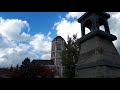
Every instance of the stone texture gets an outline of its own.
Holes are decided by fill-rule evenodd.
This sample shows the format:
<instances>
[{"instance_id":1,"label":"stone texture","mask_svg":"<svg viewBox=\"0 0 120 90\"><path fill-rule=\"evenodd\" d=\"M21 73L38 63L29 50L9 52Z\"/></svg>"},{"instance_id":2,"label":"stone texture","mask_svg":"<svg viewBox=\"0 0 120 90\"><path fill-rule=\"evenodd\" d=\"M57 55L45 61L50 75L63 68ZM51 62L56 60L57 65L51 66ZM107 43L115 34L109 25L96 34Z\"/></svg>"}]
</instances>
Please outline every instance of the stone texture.
<instances>
[{"instance_id":1,"label":"stone texture","mask_svg":"<svg viewBox=\"0 0 120 90\"><path fill-rule=\"evenodd\" d=\"M80 37L79 42L81 46L81 48L79 58L76 68L76 70L75 74L77 78L120 78L120 56L117 50L112 42L113 41L117 39L117 37L116 36L111 34L107 32L107 30L105 32L98 29L97 28L98 26L96 25L96 29L98 30L91 30L91 32L85 35L84 36L84 32L82 33L83 34L81 38ZM78 20L82 20L81 23L84 22L86 25L86 20L88 20L89 16L90 15L91 15L90 18L92 17L91 21L92 20L94 20L93 17L94 19L93 15L87 13L84 17L83 15L83 19L81 18ZM108 29L107 25L106 26L106 30L107 28ZM98 14L97 17L98 18L99 18ZM104 17L105 18L106 14ZM96 18L95 20L97 20ZM104 18L103 20L105 20ZM99 23L101 23L100 21ZM105 23L107 23L106 21ZM91 27L90 29L92 29ZM94 14L95 16L95 13ZM95 22L94 23L95 25ZM84 28L83 30L84 31Z\"/></svg>"},{"instance_id":2,"label":"stone texture","mask_svg":"<svg viewBox=\"0 0 120 90\"><path fill-rule=\"evenodd\" d=\"M89 78L93 77L91 78L100 77L107 77L107 76L111 77L115 77L114 74L108 75L106 75L105 70L106 69L107 69L107 72L112 73L116 73L117 71L120 72L120 58L119 54L116 49L113 43L111 42L113 41L106 40L98 36L95 36L87 40L82 43L81 44L81 49L79 58L78 63L76 69L76 76L80 78ZM99 75L100 71L103 76ZM109 71L109 68L107 66L111 67ZM111 68L114 67L114 70ZM120 75L119 73L118 77ZM104 67L105 67L107 68L103 68ZM98 68L99 66L99 70Z\"/></svg>"}]
</instances>

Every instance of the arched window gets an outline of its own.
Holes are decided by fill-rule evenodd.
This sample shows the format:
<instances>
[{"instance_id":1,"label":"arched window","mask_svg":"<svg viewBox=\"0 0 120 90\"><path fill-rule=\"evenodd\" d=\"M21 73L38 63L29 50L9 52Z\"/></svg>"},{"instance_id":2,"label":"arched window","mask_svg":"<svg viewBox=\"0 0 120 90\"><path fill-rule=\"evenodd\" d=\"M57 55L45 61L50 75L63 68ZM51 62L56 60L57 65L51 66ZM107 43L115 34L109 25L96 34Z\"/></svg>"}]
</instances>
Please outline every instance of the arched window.
<instances>
[{"instance_id":1,"label":"arched window","mask_svg":"<svg viewBox=\"0 0 120 90\"><path fill-rule=\"evenodd\" d=\"M61 44L57 44L57 50L61 50Z\"/></svg>"},{"instance_id":2,"label":"arched window","mask_svg":"<svg viewBox=\"0 0 120 90\"><path fill-rule=\"evenodd\" d=\"M90 31L90 29L86 27L85 28L85 34L88 34Z\"/></svg>"},{"instance_id":3,"label":"arched window","mask_svg":"<svg viewBox=\"0 0 120 90\"><path fill-rule=\"evenodd\" d=\"M98 19L99 25L99 30L106 31L104 32L110 33L108 24L106 20L101 18Z\"/></svg>"},{"instance_id":4,"label":"arched window","mask_svg":"<svg viewBox=\"0 0 120 90\"><path fill-rule=\"evenodd\" d=\"M100 18L99 18L98 22L99 20L99 30L105 31L105 23L104 19Z\"/></svg>"},{"instance_id":5,"label":"arched window","mask_svg":"<svg viewBox=\"0 0 120 90\"><path fill-rule=\"evenodd\" d=\"M99 26L99 30L101 30L105 32L105 28L104 25L100 25L102 26Z\"/></svg>"},{"instance_id":6,"label":"arched window","mask_svg":"<svg viewBox=\"0 0 120 90\"><path fill-rule=\"evenodd\" d=\"M86 20L83 26L84 26L85 34L88 34L92 29L92 24L91 20Z\"/></svg>"}]
</instances>

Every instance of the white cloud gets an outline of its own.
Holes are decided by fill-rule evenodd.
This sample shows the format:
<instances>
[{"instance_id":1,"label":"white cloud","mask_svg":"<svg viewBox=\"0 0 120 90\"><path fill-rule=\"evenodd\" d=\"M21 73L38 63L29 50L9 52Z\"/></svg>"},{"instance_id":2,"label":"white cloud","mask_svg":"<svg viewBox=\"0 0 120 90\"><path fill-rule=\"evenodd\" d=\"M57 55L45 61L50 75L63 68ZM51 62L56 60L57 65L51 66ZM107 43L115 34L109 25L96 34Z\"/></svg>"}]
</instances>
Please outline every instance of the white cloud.
<instances>
[{"instance_id":1,"label":"white cloud","mask_svg":"<svg viewBox=\"0 0 120 90\"><path fill-rule=\"evenodd\" d=\"M9 40L18 40L16 41L21 40L19 41L23 40L23 41L29 38L30 36L30 35L25 33L25 32L21 34L20 34L22 30L23 29L27 27L28 31L29 31L30 28L28 23L26 22L28 21L23 21L19 19L3 19L1 16L0 19L0 34L4 37L5 37Z\"/></svg>"},{"instance_id":2,"label":"white cloud","mask_svg":"<svg viewBox=\"0 0 120 90\"><path fill-rule=\"evenodd\" d=\"M0 67L10 67L11 65L16 66L17 64L21 64L23 60L27 57L32 58L38 58L38 56L30 50L29 51L30 46L25 44L21 44L18 46L15 47L17 48L8 48L3 51L4 53L4 56L3 54L0 58ZM4 52L9 52L7 53Z\"/></svg>"},{"instance_id":3,"label":"white cloud","mask_svg":"<svg viewBox=\"0 0 120 90\"><path fill-rule=\"evenodd\" d=\"M51 54L43 54L41 57L41 59L50 60Z\"/></svg>"},{"instance_id":4,"label":"white cloud","mask_svg":"<svg viewBox=\"0 0 120 90\"><path fill-rule=\"evenodd\" d=\"M120 12L109 12L111 16L110 20L109 18L109 23L110 31L111 33L117 36L117 40L115 41L114 42L114 43L117 48L117 49L119 52L120 54L120 28L119 30L120 24Z\"/></svg>"},{"instance_id":5,"label":"white cloud","mask_svg":"<svg viewBox=\"0 0 120 90\"><path fill-rule=\"evenodd\" d=\"M57 35L58 35L62 36L65 40L66 42L67 40L68 34L71 38L74 34L77 34L77 38L80 38L81 36L81 24L77 22L77 19L82 16L85 12L68 12L70 13L66 14L66 18L61 18L61 20L55 23L53 28L57 30ZM70 18L76 18L76 20L72 21L70 21ZM86 29L86 34L90 32L88 31L90 30Z\"/></svg>"},{"instance_id":6,"label":"white cloud","mask_svg":"<svg viewBox=\"0 0 120 90\"><path fill-rule=\"evenodd\" d=\"M24 59L25 58L27 57L32 58L30 57L34 58L32 57L36 58L34 57L38 58L37 57L30 49L30 45L26 44L20 43L18 45L13 41L10 42L10 41L7 42L6 40L6 43L4 43L5 41L4 40L0 43L5 44L6 44L8 45L2 46L0 48L0 67L4 67L2 66L6 67L7 66L8 67L12 65L15 66L17 64L21 64L21 63Z\"/></svg>"},{"instance_id":7,"label":"white cloud","mask_svg":"<svg viewBox=\"0 0 120 90\"><path fill-rule=\"evenodd\" d=\"M40 34L36 34L32 36L30 36L30 34L25 32L25 30L29 32L30 28L28 23L26 22L28 21L24 21L19 19L3 19L1 16L0 19L0 43L1 41L0 46L0 67L8 67L12 65L14 66L18 64L21 64L23 60L27 57L29 57L31 60L36 59L50 59L51 43L52 38L50 36L51 32L47 32L49 33L45 36L46 35L39 33Z\"/></svg>"},{"instance_id":8,"label":"white cloud","mask_svg":"<svg viewBox=\"0 0 120 90\"><path fill-rule=\"evenodd\" d=\"M43 59L44 58L45 60L44 56L48 55L46 56L48 56L46 59L50 59L50 55L47 54L50 54L51 52L51 40L52 40L50 36L49 37L50 33L50 31L47 36L43 36L45 35L40 33L39 34L35 34L31 39L29 43L31 43L29 44L33 47L33 51L34 51L43 55L41 58Z\"/></svg>"},{"instance_id":9,"label":"white cloud","mask_svg":"<svg viewBox=\"0 0 120 90\"><path fill-rule=\"evenodd\" d=\"M59 22L55 23L54 26L57 31L57 35L58 35L62 36L65 40L66 42L67 40L68 34L70 37L74 34L77 34L78 37L81 37L81 31L80 24L76 21L71 22L68 20L64 18Z\"/></svg>"},{"instance_id":10,"label":"white cloud","mask_svg":"<svg viewBox=\"0 0 120 90\"><path fill-rule=\"evenodd\" d=\"M0 49L10 48L16 46L16 44L12 41L11 41L6 38L2 38L4 37L0 36Z\"/></svg>"},{"instance_id":11,"label":"white cloud","mask_svg":"<svg viewBox=\"0 0 120 90\"><path fill-rule=\"evenodd\" d=\"M21 43L23 42L21 41L25 41L29 39L30 38L30 34L28 34L22 31L24 30L22 29L30 31L28 30L30 30L29 23L28 25L27 21L25 21L18 19L5 19L1 17L0 18L0 43L1 41L0 46L0 66L5 66L3 67L8 66L9 68L9 66L17 64L21 62L23 62L21 61L25 59L24 58L28 56L26 55L30 53L27 51L29 47L29 45L25 45ZM22 53L25 52L26 49L26 53L24 55L19 53L22 52ZM20 59L17 58L20 57ZM19 42L20 40L21 42Z\"/></svg>"},{"instance_id":12,"label":"white cloud","mask_svg":"<svg viewBox=\"0 0 120 90\"><path fill-rule=\"evenodd\" d=\"M4 67L6 66L8 67L12 65L14 66L18 64L21 64L23 60L27 57L29 57L31 60L36 59L50 59L51 55L50 52L51 54L51 41L49 40L52 40L50 36L45 36L42 34L34 34L36 35L29 37L32 39L29 42L29 44L25 44L21 42L19 44L18 42L18 46L14 41L8 42L7 41L8 46L2 46L1 44L0 51L0 67ZM5 42L3 39L3 43Z\"/></svg>"},{"instance_id":13,"label":"white cloud","mask_svg":"<svg viewBox=\"0 0 120 90\"><path fill-rule=\"evenodd\" d=\"M78 18L82 16L85 12L68 12L70 13L66 14L66 17L67 19L72 18Z\"/></svg>"}]
</instances>

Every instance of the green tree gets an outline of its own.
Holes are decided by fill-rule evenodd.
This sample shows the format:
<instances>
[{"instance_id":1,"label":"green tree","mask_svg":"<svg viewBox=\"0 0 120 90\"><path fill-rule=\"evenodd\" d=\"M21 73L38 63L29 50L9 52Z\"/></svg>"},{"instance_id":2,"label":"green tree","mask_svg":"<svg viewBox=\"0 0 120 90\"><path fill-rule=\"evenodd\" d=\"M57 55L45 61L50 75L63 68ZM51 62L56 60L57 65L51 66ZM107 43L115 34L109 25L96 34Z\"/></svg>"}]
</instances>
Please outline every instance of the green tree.
<instances>
[{"instance_id":1,"label":"green tree","mask_svg":"<svg viewBox=\"0 0 120 90\"><path fill-rule=\"evenodd\" d=\"M10 68L6 68L1 71L4 72L3 75L8 77L11 78L54 78L57 72L58 71L54 68L50 68L49 66L41 64L39 65L35 65L31 63L29 58L25 58L24 61L23 61L21 66L19 67L18 63L15 68L14 66L13 68L12 64Z\"/></svg>"},{"instance_id":2,"label":"green tree","mask_svg":"<svg viewBox=\"0 0 120 90\"><path fill-rule=\"evenodd\" d=\"M72 38L71 39L68 35L68 39L66 44L65 42L65 48L62 52L61 55L62 61L62 65L65 66L65 77L68 78L73 78L75 75L75 68L77 64L78 58L79 60L80 47L81 47L79 43L77 37L77 33L75 36L74 34Z\"/></svg>"},{"instance_id":3,"label":"green tree","mask_svg":"<svg viewBox=\"0 0 120 90\"><path fill-rule=\"evenodd\" d=\"M30 64L30 60L27 56L27 59L26 57L22 63L22 65L26 65L25 66Z\"/></svg>"},{"instance_id":4,"label":"green tree","mask_svg":"<svg viewBox=\"0 0 120 90\"><path fill-rule=\"evenodd\" d=\"M19 64L17 64L15 68L17 70L19 70Z\"/></svg>"},{"instance_id":5,"label":"green tree","mask_svg":"<svg viewBox=\"0 0 120 90\"><path fill-rule=\"evenodd\" d=\"M22 77L31 77L31 75L29 71L31 69L30 60L28 57L27 58L26 57L22 63L21 67L20 68L20 72L22 73Z\"/></svg>"},{"instance_id":6,"label":"green tree","mask_svg":"<svg viewBox=\"0 0 120 90\"><path fill-rule=\"evenodd\" d=\"M27 78L35 78L39 77L44 78L53 78L55 75L57 71L54 69L49 68L48 66L44 65L40 64L42 65L35 65L31 63L29 58L25 58L25 60L23 61L19 71L20 71L20 77Z\"/></svg>"}]
</instances>

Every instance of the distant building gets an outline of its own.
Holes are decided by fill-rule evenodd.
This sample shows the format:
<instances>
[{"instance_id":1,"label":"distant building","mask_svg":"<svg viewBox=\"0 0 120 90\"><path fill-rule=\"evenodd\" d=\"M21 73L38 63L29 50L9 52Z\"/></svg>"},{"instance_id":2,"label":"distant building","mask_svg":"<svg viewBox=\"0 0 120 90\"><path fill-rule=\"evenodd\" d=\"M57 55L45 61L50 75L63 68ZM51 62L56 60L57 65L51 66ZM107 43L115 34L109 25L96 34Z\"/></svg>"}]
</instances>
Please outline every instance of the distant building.
<instances>
[{"instance_id":1,"label":"distant building","mask_svg":"<svg viewBox=\"0 0 120 90\"><path fill-rule=\"evenodd\" d=\"M49 60L33 59L33 61L31 63L36 66L37 65L42 65L40 64L44 65L48 65L50 68L54 68L58 71L56 77L56 78L60 78L63 77L63 69L61 57L61 53L64 48L65 40L60 36L58 36L54 38L51 44L52 44L51 47L51 59Z\"/></svg>"},{"instance_id":2,"label":"distant building","mask_svg":"<svg viewBox=\"0 0 120 90\"><path fill-rule=\"evenodd\" d=\"M40 64L45 65L54 65L54 64L53 60L41 60L37 59L39 60L36 59L32 61L32 64L36 66L37 65L42 65Z\"/></svg>"},{"instance_id":3,"label":"distant building","mask_svg":"<svg viewBox=\"0 0 120 90\"><path fill-rule=\"evenodd\" d=\"M51 58L54 62L54 65L62 65L61 61L62 63L61 58L61 53L64 48L65 40L60 36L58 36L54 38L52 42L51 56Z\"/></svg>"}]
</instances>

